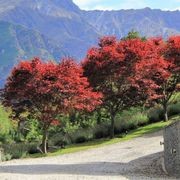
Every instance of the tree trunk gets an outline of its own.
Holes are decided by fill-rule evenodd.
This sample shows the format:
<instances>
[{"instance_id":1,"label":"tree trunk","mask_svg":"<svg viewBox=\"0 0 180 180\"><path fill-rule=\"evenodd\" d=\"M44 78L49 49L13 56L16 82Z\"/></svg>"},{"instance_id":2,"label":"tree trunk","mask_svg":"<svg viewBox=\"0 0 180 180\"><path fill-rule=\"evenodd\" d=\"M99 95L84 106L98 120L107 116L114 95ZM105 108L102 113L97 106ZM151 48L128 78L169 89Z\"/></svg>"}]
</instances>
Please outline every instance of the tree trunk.
<instances>
[{"instance_id":1,"label":"tree trunk","mask_svg":"<svg viewBox=\"0 0 180 180\"><path fill-rule=\"evenodd\" d=\"M45 154L47 154L47 130L46 127L43 131L42 145L42 152Z\"/></svg>"},{"instance_id":2,"label":"tree trunk","mask_svg":"<svg viewBox=\"0 0 180 180\"><path fill-rule=\"evenodd\" d=\"M115 124L115 115L113 114L111 114L111 123L110 136L111 139L114 138L114 134Z\"/></svg>"},{"instance_id":3,"label":"tree trunk","mask_svg":"<svg viewBox=\"0 0 180 180\"><path fill-rule=\"evenodd\" d=\"M165 103L163 104L164 116L164 121L168 121L169 120L168 116L167 107L167 103Z\"/></svg>"}]
</instances>

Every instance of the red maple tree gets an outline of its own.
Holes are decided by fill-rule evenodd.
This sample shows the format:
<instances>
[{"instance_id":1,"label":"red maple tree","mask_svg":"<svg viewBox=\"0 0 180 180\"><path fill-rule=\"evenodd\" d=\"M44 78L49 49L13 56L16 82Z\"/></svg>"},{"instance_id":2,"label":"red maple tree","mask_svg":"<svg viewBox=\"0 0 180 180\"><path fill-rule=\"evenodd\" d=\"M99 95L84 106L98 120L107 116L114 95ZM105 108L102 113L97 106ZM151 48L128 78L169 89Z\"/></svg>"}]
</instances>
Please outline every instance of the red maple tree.
<instances>
[{"instance_id":1,"label":"red maple tree","mask_svg":"<svg viewBox=\"0 0 180 180\"><path fill-rule=\"evenodd\" d=\"M172 36L166 41L162 41L161 39L161 43L158 43L158 44L160 51L161 56L163 57L165 61L168 65L168 68L166 68L166 72L170 73L168 78L163 78L163 81L157 85L159 85L159 87L156 92L156 94L160 95L160 98L158 99L158 103L162 104L162 105L164 112L164 120L167 121L168 119L168 112L167 110L168 104L171 99L172 95L178 91L179 91L178 85L180 82L180 36Z\"/></svg>"},{"instance_id":2,"label":"red maple tree","mask_svg":"<svg viewBox=\"0 0 180 180\"><path fill-rule=\"evenodd\" d=\"M174 36L169 38L170 39L166 42L161 38L156 38L148 39L146 42L147 47L145 53L147 54L142 56L143 57L141 61L136 64L135 72L136 72L135 78L133 78L134 81L139 82L140 87L147 93L149 102L156 102L161 104L163 108L164 112L164 120L167 121L168 119L168 112L167 110L168 104L172 96L178 89L178 84L180 80L180 71L179 67L180 59L180 36Z\"/></svg>"},{"instance_id":3,"label":"red maple tree","mask_svg":"<svg viewBox=\"0 0 180 180\"><path fill-rule=\"evenodd\" d=\"M102 95L99 93L93 92L88 83L87 78L83 77L83 72L82 68L71 59L65 59L58 64L51 62L43 63L39 58L35 58L31 61L23 61L19 63L19 65L14 68L10 76L7 81L4 91L3 96L3 104L8 107L12 108L15 119L20 119L21 114L24 112L32 114L39 120L42 126L43 133L42 146L42 151L47 154L47 137L48 129L52 123L53 126L58 123L57 115L68 113L75 109L81 111L92 111L101 103L101 99Z\"/></svg>"},{"instance_id":4,"label":"red maple tree","mask_svg":"<svg viewBox=\"0 0 180 180\"><path fill-rule=\"evenodd\" d=\"M114 123L115 117L118 112L123 110L131 106L135 106L144 103L148 99L153 99L158 97L155 91L159 88L158 83L161 83L161 80L168 78L170 76L166 69L168 67L168 63L160 56L159 51L159 46L157 46L152 39L146 40L138 38L126 39L119 41L114 37L103 37L99 43L99 47L94 47L89 50L85 59L82 65L84 69L84 75L88 77L90 84L95 88L93 89L99 92L102 92L103 96L103 105L107 110L110 116L111 122L111 133L110 135L113 139L114 135Z\"/></svg>"},{"instance_id":5,"label":"red maple tree","mask_svg":"<svg viewBox=\"0 0 180 180\"><path fill-rule=\"evenodd\" d=\"M124 46L118 42L115 37L105 37L101 39L100 38L99 47L94 47L89 50L85 59L82 65L84 69L84 75L88 78L90 83L97 92L102 92L103 96L103 106L109 114L111 121L111 128L110 135L112 139L114 136L114 124L116 113L134 104L135 100L134 97L137 97L137 90L133 87L128 78L131 74L132 64L129 60L132 60L121 51L123 49L119 46ZM133 53L129 56L133 57Z\"/></svg>"}]
</instances>

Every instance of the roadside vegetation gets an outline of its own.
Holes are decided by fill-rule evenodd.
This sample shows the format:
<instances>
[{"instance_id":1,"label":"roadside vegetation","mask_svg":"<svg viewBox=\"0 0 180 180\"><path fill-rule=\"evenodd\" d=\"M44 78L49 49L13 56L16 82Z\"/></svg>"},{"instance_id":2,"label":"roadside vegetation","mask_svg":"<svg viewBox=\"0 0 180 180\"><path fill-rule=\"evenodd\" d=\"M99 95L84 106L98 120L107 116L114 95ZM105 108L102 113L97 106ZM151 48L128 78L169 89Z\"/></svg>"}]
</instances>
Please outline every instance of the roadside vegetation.
<instances>
[{"instance_id":1,"label":"roadside vegetation","mask_svg":"<svg viewBox=\"0 0 180 180\"><path fill-rule=\"evenodd\" d=\"M180 100L179 85L180 77L179 70L180 40L179 36L170 37L168 41L158 38L148 39L139 36L137 32L130 32L127 37L120 40L110 36L101 38L98 45L90 48L81 64L77 64L73 58L64 58L60 63L48 62L43 62L39 57L29 61L22 61L15 67L7 80L5 87L1 92L0 121L0 145L3 161L13 159L28 157L37 157L49 155L55 155L79 151L123 141L162 129L171 122L180 118Z\"/></svg>"},{"instance_id":2,"label":"roadside vegetation","mask_svg":"<svg viewBox=\"0 0 180 180\"><path fill-rule=\"evenodd\" d=\"M138 128L134 130L132 130L127 133L117 134L114 139L105 138L92 140L84 143L68 145L66 148L58 150L56 150L53 152L48 153L46 156L53 156L65 154L81 151L90 149L100 147L107 145L109 145L125 141L130 140L134 138L140 137L140 136L151 133L156 132L163 129L165 127L171 123L175 120L179 118L177 117L175 117L171 120L167 122L162 121L157 123L155 123L141 127ZM39 153L40 154L36 154L28 156L29 157L42 157L45 156Z\"/></svg>"},{"instance_id":3,"label":"roadside vegetation","mask_svg":"<svg viewBox=\"0 0 180 180\"><path fill-rule=\"evenodd\" d=\"M52 127L49 133L49 145L48 154L44 155L40 152L38 148L41 143L41 133L38 129L36 120L31 122L32 123L27 124L28 131L23 133L18 134L17 129L17 125L13 122L9 120L7 116L4 116L4 114L7 114L1 106L1 116L3 115L4 121L0 123L4 125L4 122L8 122L8 126L6 126L8 133L1 135L1 148L3 149L2 154L2 160L5 161L15 159L30 157L39 157L59 155L69 153L80 151L112 144L120 142L144 135L144 134L149 133L155 132L160 130L174 121L180 120L180 106L177 104L171 104L169 111L171 115L171 109L174 116L170 116L170 120L166 122L159 118L162 116L162 110L159 109L159 106L146 111L146 113L143 113L137 109L133 109L125 111L117 115L115 122L115 138L110 140L109 135L109 130L108 125L110 122L108 119L100 124L93 122L93 117L95 122L95 114L88 118L92 121L86 122L85 126L80 124L72 125L69 121L63 128L62 130L62 126ZM175 110L178 114L174 115ZM155 111L155 113L151 111Z\"/></svg>"}]
</instances>

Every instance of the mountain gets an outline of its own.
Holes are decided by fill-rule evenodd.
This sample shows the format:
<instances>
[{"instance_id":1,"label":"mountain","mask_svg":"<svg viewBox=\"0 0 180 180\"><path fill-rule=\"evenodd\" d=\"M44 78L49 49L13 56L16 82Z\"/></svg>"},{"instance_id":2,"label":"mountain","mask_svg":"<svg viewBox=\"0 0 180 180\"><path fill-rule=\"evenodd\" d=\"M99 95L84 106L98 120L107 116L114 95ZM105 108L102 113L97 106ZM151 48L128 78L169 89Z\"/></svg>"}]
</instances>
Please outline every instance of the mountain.
<instances>
[{"instance_id":1,"label":"mountain","mask_svg":"<svg viewBox=\"0 0 180 180\"><path fill-rule=\"evenodd\" d=\"M28 29L25 27L19 25L15 25L11 23L2 21L0 21L0 84L2 84L9 73L11 69L19 60L24 59L30 59L34 57L35 56L39 56L43 58L44 59L58 59L66 54L63 52L62 47L59 46L47 38L43 35L36 31Z\"/></svg>"},{"instance_id":2,"label":"mountain","mask_svg":"<svg viewBox=\"0 0 180 180\"><path fill-rule=\"evenodd\" d=\"M131 30L137 30L144 36L160 36L167 37L173 34L180 34L180 11L162 11L157 9L155 10L148 8L136 10L102 11L86 11L82 10L70 0L0 0L0 80L0 84L5 81L1 77L6 77L13 65L17 63L21 59L26 59L31 58L34 56L39 56L46 60L47 59L54 59L58 61L62 56L71 56L79 60L83 58L88 48L96 43L99 37L105 35L115 35L120 38L126 35Z\"/></svg>"},{"instance_id":3,"label":"mountain","mask_svg":"<svg viewBox=\"0 0 180 180\"><path fill-rule=\"evenodd\" d=\"M143 8L145 9L133 10L134 9L129 10L109 11L83 11L83 15L88 22L93 26L100 32L105 35L110 35L114 34L120 38L126 35L129 31L133 29L134 30L140 32L141 35L150 37L153 36L160 36L167 37L170 35L176 34L180 34L180 11L162 11L157 9L153 10L149 8Z\"/></svg>"},{"instance_id":4,"label":"mountain","mask_svg":"<svg viewBox=\"0 0 180 180\"><path fill-rule=\"evenodd\" d=\"M81 10L70 0L17 0L10 0L11 2L8 6L7 2L8 0L0 0L0 4L6 4L5 8L0 15L0 19L13 23L22 25L28 28L37 30L58 44L63 44L64 48L67 52L73 56L82 58L84 55L86 49L95 42L95 39L99 36L94 27L87 23L81 14Z\"/></svg>"}]
</instances>

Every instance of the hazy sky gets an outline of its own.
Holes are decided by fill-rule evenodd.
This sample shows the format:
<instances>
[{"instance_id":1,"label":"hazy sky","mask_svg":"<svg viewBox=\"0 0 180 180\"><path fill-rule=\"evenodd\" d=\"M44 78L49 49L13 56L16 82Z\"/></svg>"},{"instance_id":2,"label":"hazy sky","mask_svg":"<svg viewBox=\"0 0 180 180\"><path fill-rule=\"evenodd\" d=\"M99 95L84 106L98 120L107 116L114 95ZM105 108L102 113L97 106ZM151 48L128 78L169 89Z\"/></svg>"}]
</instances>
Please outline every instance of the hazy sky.
<instances>
[{"instance_id":1,"label":"hazy sky","mask_svg":"<svg viewBox=\"0 0 180 180\"><path fill-rule=\"evenodd\" d=\"M154 9L173 10L180 10L180 0L72 0L82 9L90 10L93 9L99 9L104 10L109 9L107 10L116 9L114 10L121 9L129 9L133 8L134 9L138 9L146 7L149 7Z\"/></svg>"}]
</instances>

